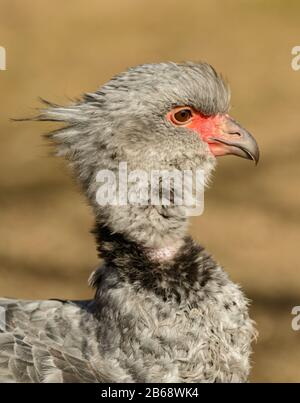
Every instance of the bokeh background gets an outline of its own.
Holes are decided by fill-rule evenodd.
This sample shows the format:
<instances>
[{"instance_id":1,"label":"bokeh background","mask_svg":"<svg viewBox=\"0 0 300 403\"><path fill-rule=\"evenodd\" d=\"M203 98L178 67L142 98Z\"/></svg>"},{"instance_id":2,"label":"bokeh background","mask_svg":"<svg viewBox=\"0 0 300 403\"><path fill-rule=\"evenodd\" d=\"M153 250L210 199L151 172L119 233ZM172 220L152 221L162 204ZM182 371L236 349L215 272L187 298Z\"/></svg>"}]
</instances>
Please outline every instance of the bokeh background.
<instances>
[{"instance_id":1,"label":"bokeh background","mask_svg":"<svg viewBox=\"0 0 300 403\"><path fill-rule=\"evenodd\" d=\"M93 223L91 212L70 176L65 162L50 157L41 135L54 126L42 123L16 123L8 119L34 115L39 96L58 103L66 103L87 91L92 91L111 77L131 65L169 60L206 60L222 72L232 85L232 115L254 134L261 148L261 161L258 167L245 160L227 157L220 160L213 185L207 193L204 215L193 219L191 232L223 265L234 281L240 283L253 302L251 310L260 334L254 347L252 381L264 382L300 382L300 333L291 330L292 307L300 304L299 164L300 132L299 105L300 73L291 69L291 48L300 44L300 5L298 1L245 1L187 0L180 2L165 0L88 0L65 1L55 0L0 0L0 44L7 50L7 70L0 73L0 295L22 298L85 298L93 295L87 284L87 278L98 261L92 236L89 231Z\"/></svg>"}]
</instances>

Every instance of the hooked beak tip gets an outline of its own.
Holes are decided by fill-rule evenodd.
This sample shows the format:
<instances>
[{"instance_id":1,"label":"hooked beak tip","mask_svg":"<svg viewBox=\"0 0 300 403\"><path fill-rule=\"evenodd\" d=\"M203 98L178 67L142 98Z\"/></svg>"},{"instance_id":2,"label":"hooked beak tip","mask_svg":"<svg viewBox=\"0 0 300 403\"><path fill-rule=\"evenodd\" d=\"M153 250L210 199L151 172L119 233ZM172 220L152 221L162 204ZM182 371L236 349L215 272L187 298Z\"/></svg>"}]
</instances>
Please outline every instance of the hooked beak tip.
<instances>
[{"instance_id":1,"label":"hooked beak tip","mask_svg":"<svg viewBox=\"0 0 300 403\"><path fill-rule=\"evenodd\" d=\"M256 167L259 161L260 155L258 147L257 148L255 153L253 153L243 148L241 148L245 153L246 155L247 153L247 158L251 160L255 163L255 165Z\"/></svg>"},{"instance_id":2,"label":"hooked beak tip","mask_svg":"<svg viewBox=\"0 0 300 403\"><path fill-rule=\"evenodd\" d=\"M222 129L219 134L209 138L213 143L217 143L223 145L223 151L216 155L224 155L229 154L252 160L254 161L255 165L257 165L259 161L260 155L259 149L256 141L254 137L238 123L235 120L228 116L225 121L223 125Z\"/></svg>"}]
</instances>

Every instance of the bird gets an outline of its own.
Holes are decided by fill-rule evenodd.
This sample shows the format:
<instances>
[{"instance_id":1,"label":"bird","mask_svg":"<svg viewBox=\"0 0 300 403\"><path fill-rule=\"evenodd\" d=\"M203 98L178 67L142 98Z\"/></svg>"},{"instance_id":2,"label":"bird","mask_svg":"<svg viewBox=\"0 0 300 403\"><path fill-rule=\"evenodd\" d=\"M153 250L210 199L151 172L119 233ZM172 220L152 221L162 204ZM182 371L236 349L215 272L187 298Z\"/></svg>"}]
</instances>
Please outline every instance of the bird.
<instances>
[{"instance_id":1,"label":"bird","mask_svg":"<svg viewBox=\"0 0 300 403\"><path fill-rule=\"evenodd\" d=\"M112 172L118 177L120 163L125 162L129 172L141 170L149 174L155 170L195 171L200 168L203 173L205 186L209 184L219 156L232 155L259 162L259 149L255 138L229 115L230 101L230 89L226 81L210 64L203 62L162 62L134 66L117 75L94 92L86 93L66 107L45 101L38 114L33 120L58 122L60 127L47 135L57 154L67 160L94 214L95 224L93 232L101 261L90 277L89 283L95 290L94 298L85 301L0 299L0 382L37 383L207 383L248 383L251 366L252 343L257 335L254 322L249 315L249 301L239 286L231 281L228 275L209 253L188 234L189 217L185 206L176 204L172 198L170 204L109 203L101 205L97 199L99 188L99 171ZM173 182L171 189L175 194L177 189Z\"/></svg>"}]
</instances>

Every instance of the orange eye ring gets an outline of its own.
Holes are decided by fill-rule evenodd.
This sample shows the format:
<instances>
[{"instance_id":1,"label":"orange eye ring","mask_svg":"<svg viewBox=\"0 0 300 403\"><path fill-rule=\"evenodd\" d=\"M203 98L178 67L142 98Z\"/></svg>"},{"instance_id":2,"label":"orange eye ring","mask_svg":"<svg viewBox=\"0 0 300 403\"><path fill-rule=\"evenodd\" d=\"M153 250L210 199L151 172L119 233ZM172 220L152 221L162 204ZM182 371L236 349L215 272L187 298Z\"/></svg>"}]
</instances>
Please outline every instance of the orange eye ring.
<instances>
[{"instance_id":1,"label":"orange eye ring","mask_svg":"<svg viewBox=\"0 0 300 403\"><path fill-rule=\"evenodd\" d=\"M193 112L191 108L187 107L181 107L174 109L170 114L170 120L171 120L173 124L180 126L185 125L191 122L193 117Z\"/></svg>"}]
</instances>

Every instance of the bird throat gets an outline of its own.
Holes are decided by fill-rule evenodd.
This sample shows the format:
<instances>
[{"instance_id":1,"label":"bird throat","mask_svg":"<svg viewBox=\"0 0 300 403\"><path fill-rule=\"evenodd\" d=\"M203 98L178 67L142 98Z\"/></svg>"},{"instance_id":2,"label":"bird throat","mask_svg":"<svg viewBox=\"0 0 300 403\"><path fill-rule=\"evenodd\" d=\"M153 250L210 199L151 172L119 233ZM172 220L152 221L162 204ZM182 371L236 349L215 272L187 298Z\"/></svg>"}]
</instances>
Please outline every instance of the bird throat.
<instances>
[{"instance_id":1,"label":"bird throat","mask_svg":"<svg viewBox=\"0 0 300 403\"><path fill-rule=\"evenodd\" d=\"M161 262L165 262L173 259L176 255L178 251L181 247L183 245L183 241L177 241L179 242L175 242L172 244L168 245L161 248L145 248L145 253L150 260L152 261Z\"/></svg>"},{"instance_id":2,"label":"bird throat","mask_svg":"<svg viewBox=\"0 0 300 403\"><path fill-rule=\"evenodd\" d=\"M148 261L151 266L151 262L155 265L159 264L168 265L172 260L177 258L182 251L186 242L185 238L174 240L170 240L160 247L149 247L130 240L127 237L120 233L116 233L110 230L107 226L97 223L96 226L92 232L95 235L99 256L107 262L112 263L118 261L128 261L129 258L132 262L143 261Z\"/></svg>"}]
</instances>

